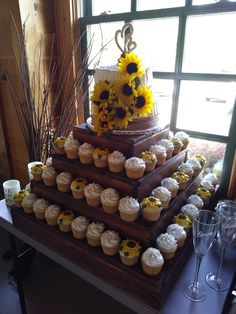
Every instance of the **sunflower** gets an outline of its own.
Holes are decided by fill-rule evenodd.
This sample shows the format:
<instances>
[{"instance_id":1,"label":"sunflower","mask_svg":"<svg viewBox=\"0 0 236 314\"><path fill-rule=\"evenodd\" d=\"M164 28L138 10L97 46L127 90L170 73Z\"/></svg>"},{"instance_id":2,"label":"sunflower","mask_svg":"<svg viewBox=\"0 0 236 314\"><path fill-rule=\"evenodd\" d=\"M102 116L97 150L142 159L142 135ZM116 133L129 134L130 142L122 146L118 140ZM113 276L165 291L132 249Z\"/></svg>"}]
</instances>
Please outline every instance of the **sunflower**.
<instances>
[{"instance_id":1,"label":"sunflower","mask_svg":"<svg viewBox=\"0 0 236 314\"><path fill-rule=\"evenodd\" d=\"M103 116L93 116L92 122L93 122L95 132L99 135L100 135L105 132L107 132L113 129L114 128L113 117L114 116L109 116L104 114Z\"/></svg>"},{"instance_id":2,"label":"sunflower","mask_svg":"<svg viewBox=\"0 0 236 314\"><path fill-rule=\"evenodd\" d=\"M138 76L138 77L142 77L144 73L144 70L142 69L141 60L138 59L137 55L135 55L132 51L131 53L127 53L126 52L125 57L120 57L118 66L119 68L119 72L122 74L127 75L132 79L133 79Z\"/></svg>"},{"instance_id":3,"label":"sunflower","mask_svg":"<svg viewBox=\"0 0 236 314\"><path fill-rule=\"evenodd\" d=\"M116 98L121 100L126 106L126 104L130 104L134 101L134 97L137 97L137 93L135 89L135 82L130 80L129 78L125 78L116 82L116 83L114 86L114 90L115 96Z\"/></svg>"},{"instance_id":4,"label":"sunflower","mask_svg":"<svg viewBox=\"0 0 236 314\"><path fill-rule=\"evenodd\" d=\"M93 93L91 97L91 100L98 103L101 102L106 102L110 100L112 92L112 88L110 83L106 81L99 81L95 86Z\"/></svg>"},{"instance_id":5,"label":"sunflower","mask_svg":"<svg viewBox=\"0 0 236 314\"><path fill-rule=\"evenodd\" d=\"M151 112L153 108L153 97L152 93L148 87L139 86L137 90L137 97L132 108L134 112L135 115L141 118L142 117L147 117L150 112L151 114Z\"/></svg>"},{"instance_id":6,"label":"sunflower","mask_svg":"<svg viewBox=\"0 0 236 314\"><path fill-rule=\"evenodd\" d=\"M124 106L120 105L115 108L115 113L114 124L115 128L121 129L126 128L128 127L128 123L133 121L132 120L131 114L129 110L129 106Z\"/></svg>"},{"instance_id":7,"label":"sunflower","mask_svg":"<svg viewBox=\"0 0 236 314\"><path fill-rule=\"evenodd\" d=\"M106 115L112 114L113 107L112 104L111 104L107 102L99 102L97 105L97 102L93 102L92 107L92 114L98 116L102 114L108 114Z\"/></svg>"}]
</instances>

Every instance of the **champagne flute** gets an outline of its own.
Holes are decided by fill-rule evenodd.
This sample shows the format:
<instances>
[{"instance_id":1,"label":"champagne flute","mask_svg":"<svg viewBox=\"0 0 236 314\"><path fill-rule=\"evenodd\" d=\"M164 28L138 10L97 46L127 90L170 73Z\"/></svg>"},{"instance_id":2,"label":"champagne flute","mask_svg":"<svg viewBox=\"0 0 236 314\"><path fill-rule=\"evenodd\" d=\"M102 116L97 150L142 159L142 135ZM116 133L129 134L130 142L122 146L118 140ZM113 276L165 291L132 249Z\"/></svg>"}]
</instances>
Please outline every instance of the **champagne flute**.
<instances>
[{"instance_id":1,"label":"champagne flute","mask_svg":"<svg viewBox=\"0 0 236 314\"><path fill-rule=\"evenodd\" d=\"M223 291L229 288L229 282L224 278L220 275L224 257L225 252L228 246L233 243L236 239L236 201L224 200L226 201L220 201L217 205L216 209L220 217L220 227L217 235L217 239L220 246L220 259L218 267L216 272L211 272L206 275L206 281L209 286L214 289L218 291Z\"/></svg>"},{"instance_id":2,"label":"champagne flute","mask_svg":"<svg viewBox=\"0 0 236 314\"><path fill-rule=\"evenodd\" d=\"M209 250L212 244L217 232L220 220L219 216L215 213L211 211L205 210L200 210L198 218L194 219L192 224L193 238L193 243L195 252L197 258L195 271L194 280L190 282L184 287L183 292L185 296L189 299L193 301L202 301L206 298L207 294L205 287L198 281L199 270L203 256L205 256Z\"/></svg>"}]
</instances>

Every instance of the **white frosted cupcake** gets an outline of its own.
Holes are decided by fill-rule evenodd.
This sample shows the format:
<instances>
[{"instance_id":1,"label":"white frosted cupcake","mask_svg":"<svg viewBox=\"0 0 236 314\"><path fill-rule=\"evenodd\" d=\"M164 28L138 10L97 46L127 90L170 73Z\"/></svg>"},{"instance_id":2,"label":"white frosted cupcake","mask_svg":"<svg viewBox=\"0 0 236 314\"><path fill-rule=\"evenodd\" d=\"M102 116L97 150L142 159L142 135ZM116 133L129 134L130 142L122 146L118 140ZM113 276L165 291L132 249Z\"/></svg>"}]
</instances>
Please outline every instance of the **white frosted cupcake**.
<instances>
[{"instance_id":1,"label":"white frosted cupcake","mask_svg":"<svg viewBox=\"0 0 236 314\"><path fill-rule=\"evenodd\" d=\"M195 205L198 209L202 209L204 205L203 201L202 200L198 195L194 194L190 196L189 196L187 200L187 203L190 204Z\"/></svg>"},{"instance_id":2,"label":"white frosted cupcake","mask_svg":"<svg viewBox=\"0 0 236 314\"><path fill-rule=\"evenodd\" d=\"M52 186L56 184L56 172L55 168L51 166L47 166L43 171L42 173L42 177L43 181L46 186Z\"/></svg>"},{"instance_id":3,"label":"white frosted cupcake","mask_svg":"<svg viewBox=\"0 0 236 314\"><path fill-rule=\"evenodd\" d=\"M214 186L216 186L219 182L218 178L217 177L217 176L212 173L208 173L208 174L204 176L204 180L210 181L213 185Z\"/></svg>"},{"instance_id":4,"label":"white frosted cupcake","mask_svg":"<svg viewBox=\"0 0 236 314\"><path fill-rule=\"evenodd\" d=\"M173 258L177 249L177 243L173 235L167 234L169 233L166 233L159 235L156 240L156 243L158 248L161 252L164 258L168 260Z\"/></svg>"},{"instance_id":5,"label":"white frosted cupcake","mask_svg":"<svg viewBox=\"0 0 236 314\"><path fill-rule=\"evenodd\" d=\"M156 156L157 157L157 161L156 165L159 166L164 164L167 156L166 149L164 146L160 145L154 145L149 148L149 151L153 152Z\"/></svg>"},{"instance_id":6,"label":"white frosted cupcake","mask_svg":"<svg viewBox=\"0 0 236 314\"><path fill-rule=\"evenodd\" d=\"M169 140L167 139L163 139L157 144L162 146L165 147L167 155L166 159L170 159L172 156L174 149L174 147L173 143Z\"/></svg>"},{"instance_id":7,"label":"white frosted cupcake","mask_svg":"<svg viewBox=\"0 0 236 314\"><path fill-rule=\"evenodd\" d=\"M48 224L52 226L58 225L57 224L57 220L59 216L60 212L60 207L57 205L51 205L47 207L45 213L45 218Z\"/></svg>"},{"instance_id":8,"label":"white frosted cupcake","mask_svg":"<svg viewBox=\"0 0 236 314\"><path fill-rule=\"evenodd\" d=\"M200 183L200 186L208 190L212 193L213 193L215 188L213 184L209 181L204 178Z\"/></svg>"},{"instance_id":9,"label":"white frosted cupcake","mask_svg":"<svg viewBox=\"0 0 236 314\"><path fill-rule=\"evenodd\" d=\"M119 249L120 241L121 240L118 233L113 231L108 230L108 231L103 232L101 235L101 244L104 254L111 256L116 255Z\"/></svg>"},{"instance_id":10,"label":"white frosted cupcake","mask_svg":"<svg viewBox=\"0 0 236 314\"><path fill-rule=\"evenodd\" d=\"M72 177L71 173L67 172L61 172L56 178L56 182L58 190L61 192L66 192L70 191L70 185L72 181L73 178Z\"/></svg>"},{"instance_id":11,"label":"white frosted cupcake","mask_svg":"<svg viewBox=\"0 0 236 314\"><path fill-rule=\"evenodd\" d=\"M174 236L175 240L177 241L177 245L178 247L182 247L184 244L186 237L186 232L183 227L178 224L172 224L168 226L166 232L171 235Z\"/></svg>"},{"instance_id":12,"label":"white frosted cupcake","mask_svg":"<svg viewBox=\"0 0 236 314\"><path fill-rule=\"evenodd\" d=\"M152 276L158 275L160 272L164 263L164 261L163 257L161 253L158 249L150 247L151 248L146 249L146 251L142 254L141 258L141 262L142 268L144 272L145 273Z\"/></svg>"},{"instance_id":13,"label":"white frosted cupcake","mask_svg":"<svg viewBox=\"0 0 236 314\"><path fill-rule=\"evenodd\" d=\"M23 208L26 213L31 214L33 213L33 203L38 199L37 195L33 193L30 193L26 195L23 199L21 204Z\"/></svg>"},{"instance_id":14,"label":"white frosted cupcake","mask_svg":"<svg viewBox=\"0 0 236 314\"><path fill-rule=\"evenodd\" d=\"M78 154L79 144L78 140L74 139L72 133L68 136L68 137L64 145L64 147L66 154L67 158L73 160L78 158Z\"/></svg>"},{"instance_id":15,"label":"white frosted cupcake","mask_svg":"<svg viewBox=\"0 0 236 314\"><path fill-rule=\"evenodd\" d=\"M85 142L81 145L80 146L78 152L79 158L81 163L84 164L92 164L93 162L93 153L94 147L90 144Z\"/></svg>"},{"instance_id":16,"label":"white frosted cupcake","mask_svg":"<svg viewBox=\"0 0 236 314\"><path fill-rule=\"evenodd\" d=\"M84 194L88 205L94 207L98 206L102 203L101 202L100 196L103 190L103 189L100 185L95 183L91 183L84 187Z\"/></svg>"},{"instance_id":17,"label":"white frosted cupcake","mask_svg":"<svg viewBox=\"0 0 236 314\"><path fill-rule=\"evenodd\" d=\"M73 220L71 224L71 228L72 232L74 238L79 239L84 239L86 238L86 234L88 223L89 225L89 221L86 217L80 216L79 216Z\"/></svg>"},{"instance_id":18,"label":"white frosted cupcake","mask_svg":"<svg viewBox=\"0 0 236 314\"><path fill-rule=\"evenodd\" d=\"M118 206L121 219L128 222L132 222L134 221L138 218L140 207L139 203L135 198L127 196L126 196L122 198L121 198Z\"/></svg>"},{"instance_id":19,"label":"white frosted cupcake","mask_svg":"<svg viewBox=\"0 0 236 314\"><path fill-rule=\"evenodd\" d=\"M44 219L45 218L45 214L46 208L49 206L49 202L44 199L39 199L35 201L33 205L33 210L35 214L36 218L40 219Z\"/></svg>"},{"instance_id":20,"label":"white frosted cupcake","mask_svg":"<svg viewBox=\"0 0 236 314\"><path fill-rule=\"evenodd\" d=\"M199 210L195 205L191 204L187 204L183 206L182 205L181 211L184 215L188 216L191 220L198 218L199 214Z\"/></svg>"},{"instance_id":21,"label":"white frosted cupcake","mask_svg":"<svg viewBox=\"0 0 236 314\"><path fill-rule=\"evenodd\" d=\"M138 179L143 177L146 166L144 160L140 158L136 157L132 157L128 159L127 159L125 163L125 168L127 177L131 179Z\"/></svg>"},{"instance_id":22,"label":"white frosted cupcake","mask_svg":"<svg viewBox=\"0 0 236 314\"><path fill-rule=\"evenodd\" d=\"M111 188L108 188L103 191L102 192L100 196L102 205L104 212L109 214L113 214L118 211L119 194L115 189Z\"/></svg>"},{"instance_id":23,"label":"white frosted cupcake","mask_svg":"<svg viewBox=\"0 0 236 314\"><path fill-rule=\"evenodd\" d=\"M171 197L173 200L174 196L175 198L179 189L179 185L177 181L174 179L170 177L166 178L165 178L161 180L161 185L166 188L171 192Z\"/></svg>"},{"instance_id":24,"label":"white frosted cupcake","mask_svg":"<svg viewBox=\"0 0 236 314\"><path fill-rule=\"evenodd\" d=\"M178 166L177 171L182 172L188 175L190 179L191 179L194 173L194 171L191 165L186 163L183 163L183 162Z\"/></svg>"},{"instance_id":25,"label":"white frosted cupcake","mask_svg":"<svg viewBox=\"0 0 236 314\"><path fill-rule=\"evenodd\" d=\"M163 209L167 208L171 199L171 192L166 188L162 186L160 186L156 188L152 191L152 195L159 199L160 199L160 200L162 204L162 209Z\"/></svg>"},{"instance_id":26,"label":"white frosted cupcake","mask_svg":"<svg viewBox=\"0 0 236 314\"><path fill-rule=\"evenodd\" d=\"M175 137L180 139L183 144L182 149L182 150L187 148L187 147L189 143L189 135L183 131L180 131L176 133L175 136Z\"/></svg>"},{"instance_id":27,"label":"white frosted cupcake","mask_svg":"<svg viewBox=\"0 0 236 314\"><path fill-rule=\"evenodd\" d=\"M101 235L104 230L104 224L99 222L93 222L87 226L86 236L88 244L93 247L98 247L100 244L100 239Z\"/></svg>"},{"instance_id":28,"label":"white frosted cupcake","mask_svg":"<svg viewBox=\"0 0 236 314\"><path fill-rule=\"evenodd\" d=\"M110 171L114 173L119 173L123 171L124 169L126 159L122 152L116 151L112 152L114 153L109 154L108 159L108 166Z\"/></svg>"},{"instance_id":29,"label":"white frosted cupcake","mask_svg":"<svg viewBox=\"0 0 236 314\"><path fill-rule=\"evenodd\" d=\"M202 167L200 163L197 159L191 158L187 160L186 163L187 164L191 166L194 172L194 174L193 174L195 177L199 175L202 170Z\"/></svg>"}]
</instances>

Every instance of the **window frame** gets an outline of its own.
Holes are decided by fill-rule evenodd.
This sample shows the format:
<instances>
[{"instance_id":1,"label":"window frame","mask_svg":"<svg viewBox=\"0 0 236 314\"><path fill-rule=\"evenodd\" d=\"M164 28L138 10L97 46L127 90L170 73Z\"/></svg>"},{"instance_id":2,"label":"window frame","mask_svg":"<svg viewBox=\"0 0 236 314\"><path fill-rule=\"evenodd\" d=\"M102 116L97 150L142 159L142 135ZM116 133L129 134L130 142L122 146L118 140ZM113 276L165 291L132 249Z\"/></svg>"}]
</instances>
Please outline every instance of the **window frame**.
<instances>
[{"instance_id":1,"label":"window frame","mask_svg":"<svg viewBox=\"0 0 236 314\"><path fill-rule=\"evenodd\" d=\"M181 71L182 67L184 48L186 25L186 21L188 16L222 13L236 12L236 2L225 2L224 0L216 3L203 5L192 5L192 0L185 0L185 6L172 8L142 11L137 11L137 0L131 0L131 8L130 12L106 15L92 16L92 0L83 0L83 16L80 20L80 26L81 34L85 32L88 25L110 22L122 21L127 22L135 20L170 17L179 17L179 25L177 41L175 68L173 72L153 72L153 77L160 79L172 79L174 83L173 98L170 121L170 130L175 132L182 130L188 133L191 137L201 139L225 143L226 147L225 156L222 171L222 177L219 191L219 197L226 197L230 181L230 177L233 164L236 147L236 103L235 101L228 136L219 135L199 132L183 129L179 129L176 127L177 119L178 105L180 90L180 84L182 80L192 80L215 81L227 82L234 81L236 82L236 75L230 74L185 73ZM87 44L87 39L85 35L81 44L82 57L85 53ZM84 111L85 119L89 116L89 105ZM88 68L86 76L93 75L94 71ZM85 90L88 90L88 85L85 81Z\"/></svg>"}]
</instances>

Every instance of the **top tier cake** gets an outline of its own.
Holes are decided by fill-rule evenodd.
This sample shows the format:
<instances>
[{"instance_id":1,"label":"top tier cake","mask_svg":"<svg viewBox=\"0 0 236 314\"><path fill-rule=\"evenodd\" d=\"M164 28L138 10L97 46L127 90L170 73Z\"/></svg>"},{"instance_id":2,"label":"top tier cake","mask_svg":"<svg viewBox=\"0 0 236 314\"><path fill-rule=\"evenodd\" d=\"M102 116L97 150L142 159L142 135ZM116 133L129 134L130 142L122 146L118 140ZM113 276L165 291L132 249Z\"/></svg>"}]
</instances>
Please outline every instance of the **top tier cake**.
<instances>
[{"instance_id":1,"label":"top tier cake","mask_svg":"<svg viewBox=\"0 0 236 314\"><path fill-rule=\"evenodd\" d=\"M118 48L123 52L118 60L118 65L105 67L96 69L94 77L95 85L91 98L92 102L92 116L87 120L87 125L99 135L103 133L110 132L114 134L134 135L147 134L155 132L160 129L158 125L157 110L151 89L152 83L152 74L150 69L143 69L141 61L137 55L132 52L136 47L136 43L132 40L133 28L130 23L126 23L122 29L117 31L115 37ZM124 41L124 48L120 47L119 40Z\"/></svg>"}]
</instances>

